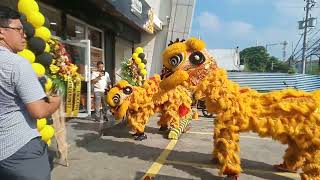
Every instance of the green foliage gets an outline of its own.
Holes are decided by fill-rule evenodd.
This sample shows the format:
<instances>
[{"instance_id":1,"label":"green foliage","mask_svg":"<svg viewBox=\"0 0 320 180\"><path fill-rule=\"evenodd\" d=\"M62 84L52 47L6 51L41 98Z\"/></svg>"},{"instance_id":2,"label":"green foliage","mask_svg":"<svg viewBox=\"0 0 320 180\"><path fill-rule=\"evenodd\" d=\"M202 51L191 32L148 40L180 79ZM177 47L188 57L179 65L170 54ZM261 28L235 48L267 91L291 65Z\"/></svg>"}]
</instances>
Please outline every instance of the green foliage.
<instances>
[{"instance_id":1,"label":"green foliage","mask_svg":"<svg viewBox=\"0 0 320 180\"><path fill-rule=\"evenodd\" d=\"M130 84L134 86L137 86L137 84L134 79L132 75L132 71L131 71L129 63L129 59L124 59L122 63L121 64L121 75L122 79L127 81Z\"/></svg>"},{"instance_id":2,"label":"green foliage","mask_svg":"<svg viewBox=\"0 0 320 180\"><path fill-rule=\"evenodd\" d=\"M288 73L288 72L290 68L289 64L286 62L281 61L277 58L273 56L271 56L270 58L269 56L268 63L266 68L266 72L275 72Z\"/></svg>"},{"instance_id":3,"label":"green foliage","mask_svg":"<svg viewBox=\"0 0 320 180\"><path fill-rule=\"evenodd\" d=\"M288 71L288 74L295 74L296 73L296 69L294 67L290 67Z\"/></svg>"},{"instance_id":4,"label":"green foliage","mask_svg":"<svg viewBox=\"0 0 320 180\"><path fill-rule=\"evenodd\" d=\"M307 72L305 73L315 75L320 75L320 68L318 64L312 63L314 64L312 64L307 68Z\"/></svg>"},{"instance_id":5,"label":"green foliage","mask_svg":"<svg viewBox=\"0 0 320 180\"><path fill-rule=\"evenodd\" d=\"M256 46L258 47L253 47L247 48L241 51L240 54L240 62L245 64L245 71L258 72L279 72L286 73L288 72L290 68L288 63L286 62L281 61L277 58L268 54L266 50L263 46Z\"/></svg>"},{"instance_id":6,"label":"green foliage","mask_svg":"<svg viewBox=\"0 0 320 180\"><path fill-rule=\"evenodd\" d=\"M64 97L66 96L67 89L67 85L66 82L55 75L53 75L47 74L47 76L51 79L53 83L53 88L51 89L53 89L57 92L53 92L60 95Z\"/></svg>"},{"instance_id":7,"label":"green foliage","mask_svg":"<svg viewBox=\"0 0 320 180\"><path fill-rule=\"evenodd\" d=\"M253 47L247 48L241 51L240 54L240 62L244 62L245 66L245 70L246 68L248 71L259 72L265 72L268 60L269 55L268 54L263 46L256 46L258 47Z\"/></svg>"}]
</instances>

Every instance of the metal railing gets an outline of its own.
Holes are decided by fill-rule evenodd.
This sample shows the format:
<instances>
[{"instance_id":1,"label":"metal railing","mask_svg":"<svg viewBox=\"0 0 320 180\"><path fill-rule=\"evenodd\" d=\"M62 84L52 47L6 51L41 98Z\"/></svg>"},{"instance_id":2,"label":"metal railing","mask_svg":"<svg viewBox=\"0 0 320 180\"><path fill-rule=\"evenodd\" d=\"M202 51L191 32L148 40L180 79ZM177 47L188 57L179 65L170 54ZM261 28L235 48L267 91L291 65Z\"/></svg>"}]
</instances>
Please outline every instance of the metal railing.
<instances>
[{"instance_id":1,"label":"metal railing","mask_svg":"<svg viewBox=\"0 0 320 180\"><path fill-rule=\"evenodd\" d=\"M314 75L301 74L297 74L275 73L258 73L238 72L228 72L228 78L233 81L239 83L241 87L247 86L253 89L264 92L269 91L275 90L279 90L290 87L300 89L306 91L312 91L320 89L320 76Z\"/></svg>"}]
</instances>

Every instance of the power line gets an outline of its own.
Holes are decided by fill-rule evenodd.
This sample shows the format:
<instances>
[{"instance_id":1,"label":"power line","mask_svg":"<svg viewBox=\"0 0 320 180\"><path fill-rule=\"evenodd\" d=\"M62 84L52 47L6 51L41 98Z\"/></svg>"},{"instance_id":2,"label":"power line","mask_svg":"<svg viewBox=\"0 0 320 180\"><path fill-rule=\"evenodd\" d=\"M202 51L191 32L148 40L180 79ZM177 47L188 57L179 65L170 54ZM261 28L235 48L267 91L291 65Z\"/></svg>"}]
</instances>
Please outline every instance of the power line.
<instances>
[{"instance_id":1,"label":"power line","mask_svg":"<svg viewBox=\"0 0 320 180\"><path fill-rule=\"evenodd\" d=\"M301 34L299 39L292 53L291 57L296 57L296 55L300 53L301 51L302 53L302 48L300 49L298 49L300 50L296 52L297 47L299 46L300 42L303 37L304 34ZM309 29L307 33L308 33L313 29ZM314 37L314 36L316 33L311 36ZM307 45L309 42L308 40ZM301 56L302 55L298 56L301 57ZM298 59L296 58L295 58L293 59Z\"/></svg>"},{"instance_id":2,"label":"power line","mask_svg":"<svg viewBox=\"0 0 320 180\"><path fill-rule=\"evenodd\" d=\"M306 0L306 12L305 19L303 23L304 23L304 27L302 28L304 28L303 41L302 58L302 63L303 65L302 70L302 74L305 74L306 62L305 54L306 50L307 31L310 23L309 22L310 17L309 16L309 11L310 11L313 6L314 8L315 2L314 0Z\"/></svg>"},{"instance_id":3,"label":"power line","mask_svg":"<svg viewBox=\"0 0 320 180\"><path fill-rule=\"evenodd\" d=\"M314 50L318 45L319 47L320 39L320 38L317 40L310 46L309 45L308 49L305 51L309 53L305 56L307 57L310 56L310 51L314 51ZM303 56L301 55L301 53L300 55L295 58L298 59Z\"/></svg>"},{"instance_id":4,"label":"power line","mask_svg":"<svg viewBox=\"0 0 320 180\"><path fill-rule=\"evenodd\" d=\"M292 53L292 57L296 56L295 55L295 52L303 36L304 35L301 35L298 42L297 43Z\"/></svg>"}]
</instances>

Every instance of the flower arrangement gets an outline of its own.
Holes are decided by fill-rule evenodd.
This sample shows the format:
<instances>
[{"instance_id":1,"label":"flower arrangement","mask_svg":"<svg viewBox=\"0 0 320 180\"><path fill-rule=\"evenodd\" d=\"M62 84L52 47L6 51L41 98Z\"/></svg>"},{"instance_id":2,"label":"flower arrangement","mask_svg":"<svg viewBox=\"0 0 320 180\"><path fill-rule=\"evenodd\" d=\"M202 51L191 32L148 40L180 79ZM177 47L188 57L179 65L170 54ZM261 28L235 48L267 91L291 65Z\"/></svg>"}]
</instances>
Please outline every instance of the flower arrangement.
<instances>
[{"instance_id":1,"label":"flower arrangement","mask_svg":"<svg viewBox=\"0 0 320 180\"><path fill-rule=\"evenodd\" d=\"M132 55L133 56L129 59L124 61L121 66L121 75L122 79L127 81L130 84L134 86L141 86L144 82L146 78L147 72L146 68L147 60L145 59L145 55L143 51L143 48L139 47L138 47Z\"/></svg>"},{"instance_id":2,"label":"flower arrangement","mask_svg":"<svg viewBox=\"0 0 320 180\"><path fill-rule=\"evenodd\" d=\"M66 92L67 81L71 80L74 82L78 82L83 80L84 78L77 72L78 68L75 64L73 64L71 59L64 46L62 43L55 39L50 39L48 43L51 49L51 55L53 56L53 60L49 67L49 75L52 80L55 87L58 91L59 90L64 96Z\"/></svg>"},{"instance_id":3,"label":"flower arrangement","mask_svg":"<svg viewBox=\"0 0 320 180\"><path fill-rule=\"evenodd\" d=\"M77 116L79 110L81 85L81 81L85 78L77 72L78 68L75 64L73 64L71 59L64 45L56 39L52 39L48 41L51 51L51 55L53 56L53 60L49 67L49 71L48 76L52 79L53 83L53 89L64 97L66 97L66 117L73 115L73 116Z\"/></svg>"}]
</instances>

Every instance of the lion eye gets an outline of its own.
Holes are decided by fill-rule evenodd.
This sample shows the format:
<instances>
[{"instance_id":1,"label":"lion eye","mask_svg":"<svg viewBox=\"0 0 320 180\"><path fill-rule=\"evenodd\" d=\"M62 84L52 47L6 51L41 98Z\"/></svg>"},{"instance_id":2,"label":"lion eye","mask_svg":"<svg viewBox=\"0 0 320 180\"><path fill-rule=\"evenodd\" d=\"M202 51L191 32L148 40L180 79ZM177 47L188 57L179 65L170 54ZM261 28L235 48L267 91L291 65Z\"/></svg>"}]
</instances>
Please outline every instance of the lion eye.
<instances>
[{"instance_id":1,"label":"lion eye","mask_svg":"<svg viewBox=\"0 0 320 180\"><path fill-rule=\"evenodd\" d=\"M127 95L131 94L133 90L132 87L128 86L123 89L123 93Z\"/></svg>"},{"instance_id":2,"label":"lion eye","mask_svg":"<svg viewBox=\"0 0 320 180\"><path fill-rule=\"evenodd\" d=\"M198 51L194 52L189 56L189 58L190 62L195 65L199 65L204 63L206 59L202 52Z\"/></svg>"},{"instance_id":3,"label":"lion eye","mask_svg":"<svg viewBox=\"0 0 320 180\"><path fill-rule=\"evenodd\" d=\"M115 96L114 95L112 99L115 104L119 104L120 102L120 96L121 95L117 94Z\"/></svg>"},{"instance_id":4,"label":"lion eye","mask_svg":"<svg viewBox=\"0 0 320 180\"><path fill-rule=\"evenodd\" d=\"M169 59L169 64L175 67L176 67L183 61L183 57L182 54L178 54L176 55L175 55Z\"/></svg>"}]
</instances>

